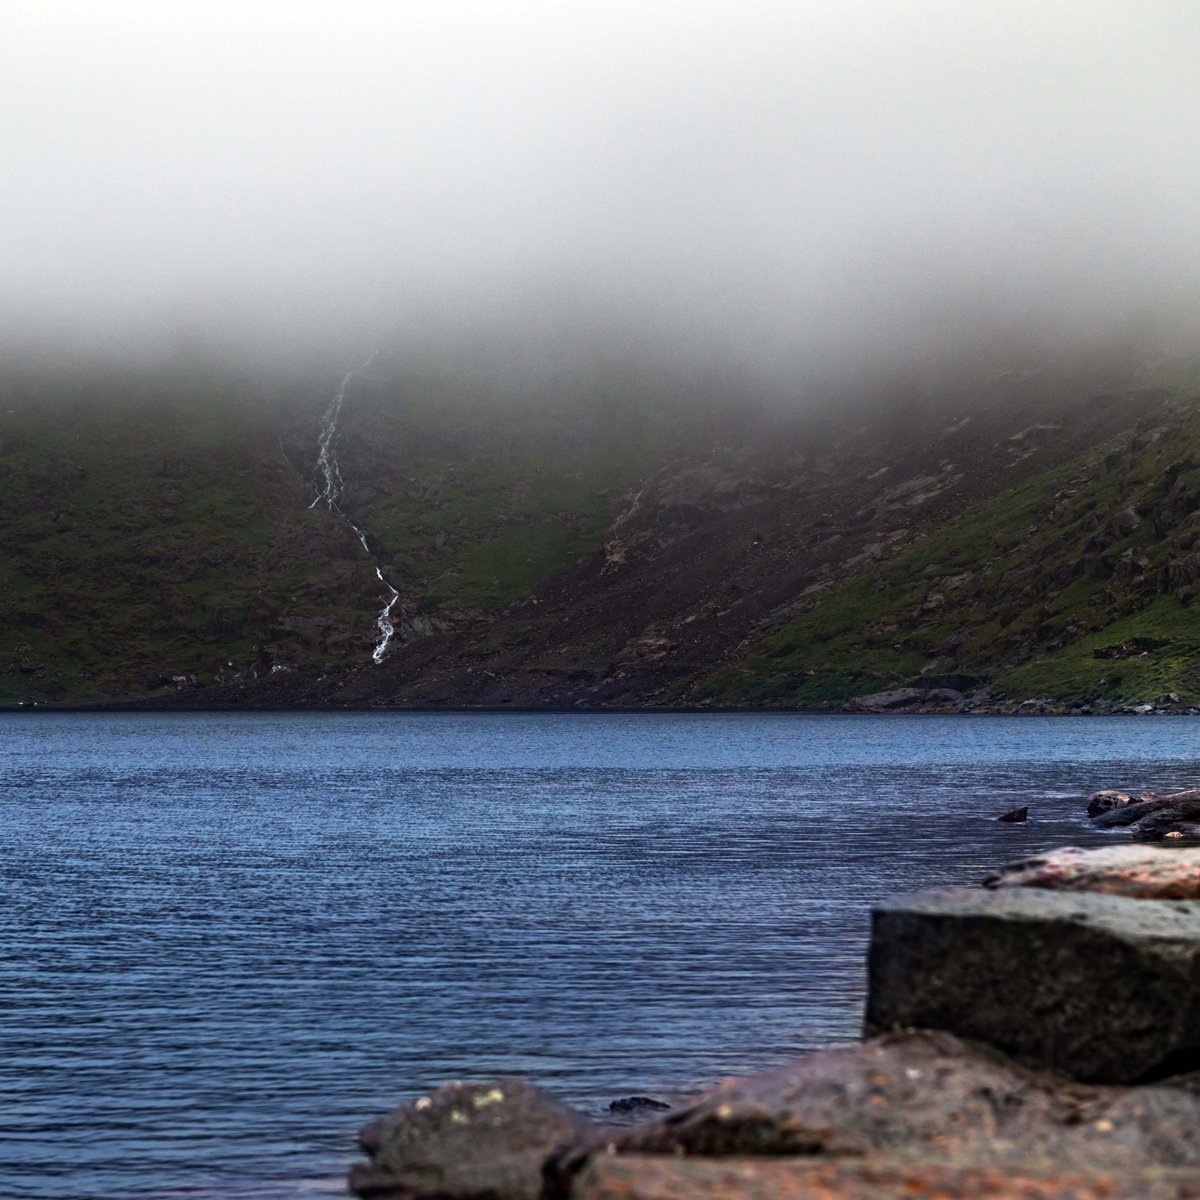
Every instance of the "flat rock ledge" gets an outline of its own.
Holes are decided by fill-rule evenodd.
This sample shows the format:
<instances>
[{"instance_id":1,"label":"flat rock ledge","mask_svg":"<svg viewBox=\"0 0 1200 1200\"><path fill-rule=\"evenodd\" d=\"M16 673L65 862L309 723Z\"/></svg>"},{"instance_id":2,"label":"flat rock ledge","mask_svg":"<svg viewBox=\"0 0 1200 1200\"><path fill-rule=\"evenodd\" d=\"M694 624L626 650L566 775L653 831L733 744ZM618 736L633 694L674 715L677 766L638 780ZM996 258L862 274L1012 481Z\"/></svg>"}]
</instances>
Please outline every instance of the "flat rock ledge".
<instances>
[{"instance_id":1,"label":"flat rock ledge","mask_svg":"<svg viewBox=\"0 0 1200 1200\"><path fill-rule=\"evenodd\" d=\"M1124 845L1098 849L1064 848L1048 854L1017 861L1007 865L984 881L991 888L1028 887L1059 891L1103 893L1137 899L1180 900L1200 900L1200 848L1182 847L1169 850L1153 845Z\"/></svg>"},{"instance_id":2,"label":"flat rock ledge","mask_svg":"<svg viewBox=\"0 0 1200 1200\"><path fill-rule=\"evenodd\" d=\"M866 1040L858 1044L810 1053L774 1071L721 1084L692 1104L623 1128L589 1122L521 1079L448 1085L366 1127L359 1137L370 1161L353 1168L349 1185L359 1196L414 1200L896 1200L922 1197L960 1200L1200 1200L1200 899L1194 899L1200 852L1131 845L1096 851L1064 850L1011 865L979 888L944 889L889 900L873 913Z\"/></svg>"}]
</instances>

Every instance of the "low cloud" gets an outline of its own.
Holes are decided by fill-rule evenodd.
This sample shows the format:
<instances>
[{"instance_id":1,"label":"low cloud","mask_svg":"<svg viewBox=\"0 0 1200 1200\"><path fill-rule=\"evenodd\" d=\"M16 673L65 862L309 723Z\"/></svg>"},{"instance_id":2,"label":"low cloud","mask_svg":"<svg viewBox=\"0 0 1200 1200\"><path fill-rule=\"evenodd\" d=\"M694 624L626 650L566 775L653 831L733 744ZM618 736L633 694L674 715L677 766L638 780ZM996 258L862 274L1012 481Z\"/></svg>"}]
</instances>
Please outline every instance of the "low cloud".
<instances>
[{"instance_id":1,"label":"low cloud","mask_svg":"<svg viewBox=\"0 0 1200 1200\"><path fill-rule=\"evenodd\" d=\"M714 363L781 377L932 354L999 336L1054 338L1191 321L1200 288L1200 140L1195 137L1200 10L1190 3L788 3L548 2L254 3L9 2L0 18L0 68L7 85L0 146L1 321L8 348L154 354L184 346L279 357L347 353L380 340L428 357L535 367L590 356L651 356L668 363Z\"/></svg>"}]
</instances>

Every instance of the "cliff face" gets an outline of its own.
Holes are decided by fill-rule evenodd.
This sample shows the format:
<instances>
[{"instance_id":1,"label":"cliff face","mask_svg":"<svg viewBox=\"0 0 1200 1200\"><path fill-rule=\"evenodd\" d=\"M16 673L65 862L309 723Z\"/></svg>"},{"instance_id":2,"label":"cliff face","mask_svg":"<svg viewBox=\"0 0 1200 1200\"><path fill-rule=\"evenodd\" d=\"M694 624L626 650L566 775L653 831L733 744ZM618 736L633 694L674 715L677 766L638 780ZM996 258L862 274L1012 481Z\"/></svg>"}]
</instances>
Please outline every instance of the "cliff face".
<instances>
[{"instance_id":1,"label":"cliff face","mask_svg":"<svg viewBox=\"0 0 1200 1200\"><path fill-rule=\"evenodd\" d=\"M147 700L170 705L731 705L825 707L889 689L947 690L1003 707L1032 697L1099 708L1175 693L1184 704L1200 697L1190 603L1200 577L1200 400L1184 370L1072 363L1021 373L990 373L818 417L647 380L562 396L496 399L375 367L350 390L332 443L345 489L336 512L316 504L319 425L336 380L265 389L227 378L10 379L0 422L0 698L11 703ZM395 633L379 667L371 662L387 585L397 590Z\"/></svg>"}]
</instances>

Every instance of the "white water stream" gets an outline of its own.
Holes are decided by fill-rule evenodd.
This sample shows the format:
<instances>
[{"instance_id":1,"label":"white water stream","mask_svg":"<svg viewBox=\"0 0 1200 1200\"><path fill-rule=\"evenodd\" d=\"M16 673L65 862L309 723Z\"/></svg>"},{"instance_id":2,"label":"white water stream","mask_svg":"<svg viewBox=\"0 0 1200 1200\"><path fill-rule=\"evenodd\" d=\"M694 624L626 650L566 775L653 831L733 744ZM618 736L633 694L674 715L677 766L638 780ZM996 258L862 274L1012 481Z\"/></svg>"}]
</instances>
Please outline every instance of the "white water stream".
<instances>
[{"instance_id":1,"label":"white water stream","mask_svg":"<svg viewBox=\"0 0 1200 1200\"><path fill-rule=\"evenodd\" d=\"M316 465L320 483L318 493L309 507L323 506L346 522L355 534L364 550L371 558L377 578L388 592L388 598L376 619L379 638L372 655L375 665L382 663L396 631L390 616L399 598L399 593L386 578L377 559L370 548L365 533L346 513L341 506L345 488L337 457L338 424L348 385L354 376L367 369L374 360L378 352L373 352L365 361L345 374L322 419L318 441L319 452Z\"/></svg>"}]
</instances>

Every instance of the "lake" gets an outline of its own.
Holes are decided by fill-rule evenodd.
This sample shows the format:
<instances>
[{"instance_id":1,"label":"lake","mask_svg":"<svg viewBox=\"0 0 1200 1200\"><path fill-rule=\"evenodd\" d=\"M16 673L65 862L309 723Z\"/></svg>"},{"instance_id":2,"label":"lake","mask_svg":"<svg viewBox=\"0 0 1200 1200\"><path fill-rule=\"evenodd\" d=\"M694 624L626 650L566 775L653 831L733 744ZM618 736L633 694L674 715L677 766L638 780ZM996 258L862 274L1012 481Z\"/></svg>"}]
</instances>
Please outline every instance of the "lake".
<instances>
[{"instance_id":1,"label":"lake","mask_svg":"<svg viewBox=\"0 0 1200 1200\"><path fill-rule=\"evenodd\" d=\"M1188 719L348 713L344 714L13 714L0 717L0 1193L8 1198L224 1198L340 1196L361 1123L445 1080L522 1073L593 1114L625 1094L673 1095L857 1035L863 1003L865 942L871 902L902 890L974 882L999 863L1046 847L1103 841L1086 822L1083 798L1098 787L1177 788L1200 783L1200 727ZM996 814L1023 802L1033 809L1026 827L996 824Z\"/></svg>"}]
</instances>

